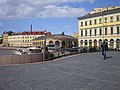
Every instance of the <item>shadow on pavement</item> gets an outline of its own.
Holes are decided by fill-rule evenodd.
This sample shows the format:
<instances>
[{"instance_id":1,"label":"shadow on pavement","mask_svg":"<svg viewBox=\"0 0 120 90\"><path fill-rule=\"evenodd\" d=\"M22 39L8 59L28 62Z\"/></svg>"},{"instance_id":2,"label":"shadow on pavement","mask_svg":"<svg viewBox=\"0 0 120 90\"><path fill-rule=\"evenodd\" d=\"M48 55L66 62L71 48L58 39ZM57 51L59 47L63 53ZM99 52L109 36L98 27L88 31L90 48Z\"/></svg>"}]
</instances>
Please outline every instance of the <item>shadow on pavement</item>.
<instances>
[{"instance_id":1,"label":"shadow on pavement","mask_svg":"<svg viewBox=\"0 0 120 90\"><path fill-rule=\"evenodd\" d=\"M108 57L105 58L107 59L112 58L112 56L108 56Z\"/></svg>"}]
</instances>

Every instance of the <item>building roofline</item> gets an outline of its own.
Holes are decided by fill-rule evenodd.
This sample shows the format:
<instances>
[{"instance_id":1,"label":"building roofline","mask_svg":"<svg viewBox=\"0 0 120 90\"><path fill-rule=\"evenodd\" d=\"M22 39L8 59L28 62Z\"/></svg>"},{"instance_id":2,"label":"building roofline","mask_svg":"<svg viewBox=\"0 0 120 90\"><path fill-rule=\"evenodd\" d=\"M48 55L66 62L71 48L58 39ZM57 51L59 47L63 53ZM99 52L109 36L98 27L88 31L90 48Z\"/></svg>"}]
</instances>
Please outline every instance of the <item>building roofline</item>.
<instances>
[{"instance_id":1,"label":"building roofline","mask_svg":"<svg viewBox=\"0 0 120 90\"><path fill-rule=\"evenodd\" d=\"M80 17L76 18L79 20L81 20L95 17L107 15L111 14L120 13L120 8L116 8L118 9L107 10L102 12L91 14L88 13L87 15Z\"/></svg>"},{"instance_id":2,"label":"building roofline","mask_svg":"<svg viewBox=\"0 0 120 90\"><path fill-rule=\"evenodd\" d=\"M54 39L64 39L62 38L67 39L65 38L77 39L75 37L67 35L55 34L51 35L43 36L33 39L34 40L41 40L45 39L45 36L48 40L48 38L51 39L49 38Z\"/></svg>"}]
</instances>

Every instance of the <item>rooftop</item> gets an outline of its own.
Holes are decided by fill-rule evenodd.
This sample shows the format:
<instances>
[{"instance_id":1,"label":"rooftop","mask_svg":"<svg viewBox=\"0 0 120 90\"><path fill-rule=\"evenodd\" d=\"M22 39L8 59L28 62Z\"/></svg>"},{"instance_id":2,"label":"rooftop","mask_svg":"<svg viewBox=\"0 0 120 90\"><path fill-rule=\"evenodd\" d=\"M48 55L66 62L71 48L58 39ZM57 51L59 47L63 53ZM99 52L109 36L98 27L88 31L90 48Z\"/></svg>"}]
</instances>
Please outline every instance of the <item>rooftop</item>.
<instances>
[{"instance_id":1,"label":"rooftop","mask_svg":"<svg viewBox=\"0 0 120 90\"><path fill-rule=\"evenodd\" d=\"M77 39L75 37L67 35L55 34L51 35L47 35L46 38L59 39L59 40L68 39ZM41 37L36 38L33 40L40 40L45 39L45 36L41 36Z\"/></svg>"},{"instance_id":2,"label":"rooftop","mask_svg":"<svg viewBox=\"0 0 120 90\"><path fill-rule=\"evenodd\" d=\"M86 14L85 16L79 17L76 19L81 20L91 18L101 16L107 15L111 14L120 13L120 8L116 8L114 9L109 9L111 10L107 9L99 12L93 13L92 14L90 13Z\"/></svg>"}]
</instances>

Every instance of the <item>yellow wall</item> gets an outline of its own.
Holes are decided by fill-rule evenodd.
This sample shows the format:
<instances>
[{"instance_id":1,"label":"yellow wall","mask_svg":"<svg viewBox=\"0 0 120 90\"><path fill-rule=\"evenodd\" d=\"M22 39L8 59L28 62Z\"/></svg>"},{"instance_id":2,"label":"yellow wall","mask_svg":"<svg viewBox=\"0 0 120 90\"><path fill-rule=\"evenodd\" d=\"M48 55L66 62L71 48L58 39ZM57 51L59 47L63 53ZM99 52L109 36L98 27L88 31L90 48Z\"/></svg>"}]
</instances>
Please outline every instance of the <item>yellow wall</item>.
<instances>
[{"instance_id":1,"label":"yellow wall","mask_svg":"<svg viewBox=\"0 0 120 90\"><path fill-rule=\"evenodd\" d=\"M83 41L84 42L86 39L88 42L87 47L89 47L89 39L90 40L92 40L92 45L94 48L94 42L93 42L96 38L97 42L97 47L99 47L99 40L102 39L102 40L107 39L108 41L108 47L110 47L110 39L113 39L114 41L114 48L116 48L116 39L117 39L119 38L120 40L120 32L118 36L116 33L117 33L117 26L119 26L120 28L120 20L118 21L116 21L116 17L118 14L120 19L120 13L118 13L116 14L105 15L103 16L95 17L82 20L78 20L78 31L79 35L78 42L79 47L81 47L80 42L82 39ZM114 28L113 31L114 34L112 36L111 33L110 27L113 27ZM99 35L99 28L103 29L102 30L102 35ZM97 34L95 37L94 33L94 29L97 29ZM102 20L102 22L103 23L99 24L99 18L103 19ZM105 34L105 27L107 27L107 35L103 35ZM113 16L113 22L110 22L110 17ZM90 29L92 29L92 36L88 36L90 35ZM94 19L95 19L97 20L97 24L94 24ZM89 25L89 21L92 20L92 25ZM83 31L83 35L81 38L81 29ZM87 36L85 36L85 30L87 30ZM105 17L107 17L107 21L105 24ZM85 26L85 21L87 21L87 26ZM83 22L83 26L81 26L81 22ZM83 43L83 47L85 47L85 43L84 43Z\"/></svg>"},{"instance_id":2,"label":"yellow wall","mask_svg":"<svg viewBox=\"0 0 120 90\"><path fill-rule=\"evenodd\" d=\"M54 45L55 44L57 40L59 43L59 47L62 47L63 43L62 45L63 40L65 43L65 47L68 48L70 47L70 44L71 42L78 43L76 38L75 40L70 39L72 40L67 39L69 40L65 39L59 39L55 38L57 39L47 38L46 41L46 45L50 44L50 41L52 41ZM32 40L33 44L33 46L41 46L41 47L45 45L45 43L44 45L45 39L42 39L38 40Z\"/></svg>"},{"instance_id":3,"label":"yellow wall","mask_svg":"<svg viewBox=\"0 0 120 90\"><path fill-rule=\"evenodd\" d=\"M78 38L79 34L78 36L78 33L74 33L70 36L76 37L74 38Z\"/></svg>"},{"instance_id":4,"label":"yellow wall","mask_svg":"<svg viewBox=\"0 0 120 90\"><path fill-rule=\"evenodd\" d=\"M32 39L36 38L42 35L10 35L12 36L8 36L8 42L10 46L14 46L18 47L22 46L25 47L29 46L33 46L32 43Z\"/></svg>"}]
</instances>

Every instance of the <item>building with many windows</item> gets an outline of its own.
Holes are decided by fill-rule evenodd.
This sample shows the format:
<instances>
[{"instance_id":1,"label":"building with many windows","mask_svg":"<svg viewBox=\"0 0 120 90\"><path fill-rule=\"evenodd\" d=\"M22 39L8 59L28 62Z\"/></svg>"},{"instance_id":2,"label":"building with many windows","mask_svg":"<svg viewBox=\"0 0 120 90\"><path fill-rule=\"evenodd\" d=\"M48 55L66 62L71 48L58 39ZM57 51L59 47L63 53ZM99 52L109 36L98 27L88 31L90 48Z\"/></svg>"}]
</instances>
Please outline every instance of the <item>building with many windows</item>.
<instances>
[{"instance_id":1,"label":"building with many windows","mask_svg":"<svg viewBox=\"0 0 120 90\"><path fill-rule=\"evenodd\" d=\"M100 48L101 46L101 42L102 44L103 40L106 40L106 42L109 48L120 48L120 7L107 7L103 8L95 8L94 11L91 12L84 16L80 17L78 17L78 35L79 33L78 41L79 47L91 47Z\"/></svg>"},{"instance_id":2,"label":"building with many windows","mask_svg":"<svg viewBox=\"0 0 120 90\"><path fill-rule=\"evenodd\" d=\"M23 32L19 33L13 32L9 33L11 32L4 32L3 35L3 46L19 47L26 47L33 46L32 41L32 39L34 39L38 37L45 36L45 34L50 35L52 34L50 32L42 31L31 31L29 32Z\"/></svg>"}]
</instances>

